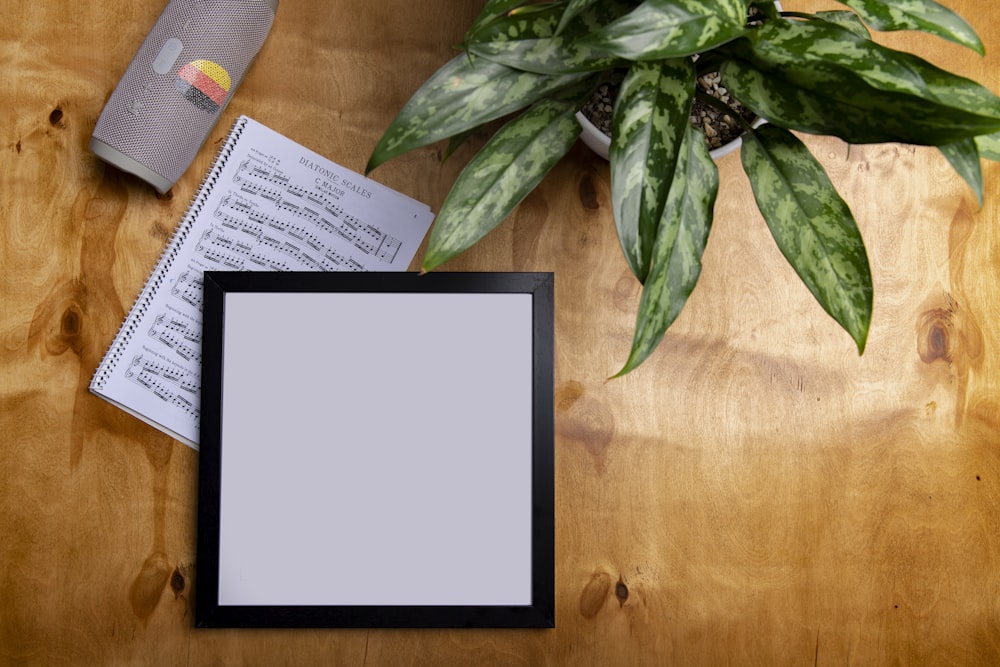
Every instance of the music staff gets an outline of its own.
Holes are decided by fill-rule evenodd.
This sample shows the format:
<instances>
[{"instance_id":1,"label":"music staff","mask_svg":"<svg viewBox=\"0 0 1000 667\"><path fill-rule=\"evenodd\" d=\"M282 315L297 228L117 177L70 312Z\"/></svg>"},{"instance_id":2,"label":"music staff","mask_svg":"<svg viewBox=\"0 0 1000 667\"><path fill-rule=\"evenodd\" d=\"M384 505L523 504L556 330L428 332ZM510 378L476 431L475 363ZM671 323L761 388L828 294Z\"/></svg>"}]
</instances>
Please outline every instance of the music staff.
<instances>
[{"instance_id":1,"label":"music staff","mask_svg":"<svg viewBox=\"0 0 1000 667\"><path fill-rule=\"evenodd\" d=\"M200 386L200 376L175 364L153 361L140 354L135 356L125 373L126 378L151 392L156 397L185 411L197 420L200 414L199 396Z\"/></svg>"},{"instance_id":2,"label":"music staff","mask_svg":"<svg viewBox=\"0 0 1000 667\"><path fill-rule=\"evenodd\" d=\"M164 314L158 314L148 332L150 337L162 343L173 351L184 360L197 362L201 361L200 342L200 335L189 323Z\"/></svg>"},{"instance_id":3,"label":"music staff","mask_svg":"<svg viewBox=\"0 0 1000 667\"><path fill-rule=\"evenodd\" d=\"M401 241L384 233L376 226L365 223L356 216L346 213L344 208L323 193L291 185L289 178L278 170L264 165L248 157L241 164L233 179L241 193L269 201L282 213L311 223L349 243L362 252L382 262L392 262L401 246ZM238 196L226 196L214 214L223 224L260 240L259 231L246 224L246 221L268 226L288 234L298 241L306 241L320 256L325 253L326 247L317 236L304 227L264 213L256 206ZM314 261L305 260L308 265L315 265Z\"/></svg>"},{"instance_id":4,"label":"music staff","mask_svg":"<svg viewBox=\"0 0 1000 667\"><path fill-rule=\"evenodd\" d=\"M201 275L191 271L186 271L178 277L178 282L171 288L171 294L185 302L201 310L203 300L203 291L204 283Z\"/></svg>"},{"instance_id":5,"label":"music staff","mask_svg":"<svg viewBox=\"0 0 1000 667\"><path fill-rule=\"evenodd\" d=\"M213 214L223 229L239 233L239 237L233 237L216 228L204 234L197 247L205 258L228 269L241 270L248 268L244 260L252 261L256 266L288 271L288 264L277 265L263 254L254 252L253 245L279 251L300 268L315 270L364 269L364 262L349 258L336 250L329 235L334 234L342 241L383 262L392 262L401 246L400 240L383 233L374 225L364 225L354 216L344 216L336 223L307 206L292 205L278 207L281 211L290 213L290 217L310 224L299 224L268 213L237 195L224 197ZM254 245L237 239L242 237L253 239Z\"/></svg>"},{"instance_id":6,"label":"music staff","mask_svg":"<svg viewBox=\"0 0 1000 667\"><path fill-rule=\"evenodd\" d=\"M282 249L283 242L276 240L261 233L257 244L252 244L228 236L216 227L204 232L197 246L202 257L206 260L219 265L226 270L249 270L248 262L262 270L285 271L291 270L287 262L273 257L261 250L261 246L269 246L276 249Z\"/></svg>"},{"instance_id":7,"label":"music staff","mask_svg":"<svg viewBox=\"0 0 1000 667\"><path fill-rule=\"evenodd\" d=\"M377 254L379 259L385 262L393 262L402 245L401 241L393 237L388 237L382 245Z\"/></svg>"}]
</instances>

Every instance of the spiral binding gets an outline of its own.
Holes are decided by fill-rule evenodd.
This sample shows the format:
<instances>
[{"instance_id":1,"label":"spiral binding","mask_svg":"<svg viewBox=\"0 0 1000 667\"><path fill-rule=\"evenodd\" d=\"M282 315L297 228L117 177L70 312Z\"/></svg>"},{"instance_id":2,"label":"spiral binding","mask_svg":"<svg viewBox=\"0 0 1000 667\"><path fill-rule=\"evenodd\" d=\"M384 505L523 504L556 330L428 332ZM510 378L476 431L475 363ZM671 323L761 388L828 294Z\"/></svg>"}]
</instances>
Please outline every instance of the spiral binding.
<instances>
[{"instance_id":1,"label":"spiral binding","mask_svg":"<svg viewBox=\"0 0 1000 667\"><path fill-rule=\"evenodd\" d=\"M234 149L249 118L241 115L235 122L226 141L217 153L214 164L205 177L187 209L181 223L176 230L147 280L143 289L136 300L97 369L90 385L91 390L102 389L114 371L123 354L124 349L132 338L145 314L153 295L159 291L164 276L169 270L179 249L183 244L217 182L219 177Z\"/></svg>"}]
</instances>

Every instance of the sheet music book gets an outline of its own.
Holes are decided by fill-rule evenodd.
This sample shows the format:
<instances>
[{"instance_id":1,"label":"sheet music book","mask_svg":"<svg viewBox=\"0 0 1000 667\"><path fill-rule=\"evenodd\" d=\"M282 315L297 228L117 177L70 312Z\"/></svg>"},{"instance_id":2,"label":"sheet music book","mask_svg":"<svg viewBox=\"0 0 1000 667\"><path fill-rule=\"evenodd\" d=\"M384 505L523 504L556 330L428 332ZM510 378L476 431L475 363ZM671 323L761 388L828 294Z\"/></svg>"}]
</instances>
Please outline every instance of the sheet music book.
<instances>
[{"instance_id":1,"label":"sheet music book","mask_svg":"<svg viewBox=\"0 0 1000 667\"><path fill-rule=\"evenodd\" d=\"M205 270L288 271L405 271L434 218L428 206L336 164L249 117L241 116L235 123L214 164L95 373L89 390L197 450L199 435L200 408L203 274Z\"/></svg>"}]
</instances>

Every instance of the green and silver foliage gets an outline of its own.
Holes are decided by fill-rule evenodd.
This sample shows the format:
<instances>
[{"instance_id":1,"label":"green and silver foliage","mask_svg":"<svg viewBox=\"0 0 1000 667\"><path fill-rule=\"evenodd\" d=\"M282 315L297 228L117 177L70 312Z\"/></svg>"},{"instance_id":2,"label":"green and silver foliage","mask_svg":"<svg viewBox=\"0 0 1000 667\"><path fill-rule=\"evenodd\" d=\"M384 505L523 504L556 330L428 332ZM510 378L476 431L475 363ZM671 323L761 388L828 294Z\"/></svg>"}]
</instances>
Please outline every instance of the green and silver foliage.
<instances>
[{"instance_id":1,"label":"green and silver foliage","mask_svg":"<svg viewBox=\"0 0 1000 667\"><path fill-rule=\"evenodd\" d=\"M917 56L878 45L869 31L918 30L983 53L983 43L965 20L934 0L839 0L847 9L808 14L779 11L775 3L756 0L489 0L468 31L460 52L419 89L388 128L369 160L368 171L403 153L449 138L449 152L474 132L501 118L506 122L465 167L445 201L432 230L422 269L430 271L472 246L504 219L570 149L580 132L573 115L607 77L624 74L614 113L610 162L614 218L623 253L642 290L631 353L618 376L636 368L652 353L683 308L699 277L719 185L718 173L699 131L688 122L694 99L721 104L696 89L698 75L717 70L731 95L769 123L745 129L741 159L761 213L780 250L819 303L864 351L873 314L872 280L864 242L853 215L820 164L794 132L836 136L850 143L899 142L937 147L982 201L983 181L980 159L1000 160L1000 99L984 86L935 66Z\"/></svg>"}]
</instances>

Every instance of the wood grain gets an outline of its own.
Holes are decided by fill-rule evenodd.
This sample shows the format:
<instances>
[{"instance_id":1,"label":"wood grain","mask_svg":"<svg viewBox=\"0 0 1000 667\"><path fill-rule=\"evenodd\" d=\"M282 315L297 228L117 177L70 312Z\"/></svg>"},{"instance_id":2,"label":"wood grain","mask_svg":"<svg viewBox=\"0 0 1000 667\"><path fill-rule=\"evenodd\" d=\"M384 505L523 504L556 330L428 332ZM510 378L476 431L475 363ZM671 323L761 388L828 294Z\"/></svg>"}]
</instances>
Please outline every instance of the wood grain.
<instances>
[{"instance_id":1,"label":"wood grain","mask_svg":"<svg viewBox=\"0 0 1000 667\"><path fill-rule=\"evenodd\" d=\"M160 10L159 3L15 1L0 25L0 185L0 664L205 664L581 664L1000 664L1000 259L1000 180L996 164L986 164L987 201L983 209L936 151L895 145L851 147L823 138L806 139L852 206L868 245L876 287L875 318L864 356L814 302L769 239L735 155L719 162L723 187L700 284L653 359L622 380L606 380L626 360L639 292L618 249L610 213L608 166L579 145L505 223L447 269L555 271L556 281L557 629L550 631L195 631L192 625L197 454L87 393L90 376L193 194L232 118L244 112L352 169L361 170L382 130L416 87L449 56L478 4L396 0L362 4L282 0L275 28L254 68L191 169L166 197L104 166L86 145L102 104ZM896 34L884 38L1000 90L1000 9L974 0L949 0L978 29L989 50L986 59L939 40ZM439 145L381 166L374 177L437 208L480 136L466 148L441 166ZM785 9L831 8L837 3L787 0Z\"/></svg>"}]
</instances>

